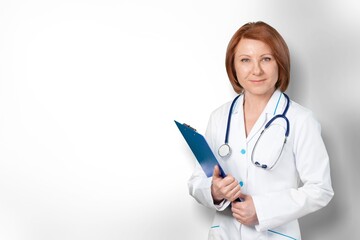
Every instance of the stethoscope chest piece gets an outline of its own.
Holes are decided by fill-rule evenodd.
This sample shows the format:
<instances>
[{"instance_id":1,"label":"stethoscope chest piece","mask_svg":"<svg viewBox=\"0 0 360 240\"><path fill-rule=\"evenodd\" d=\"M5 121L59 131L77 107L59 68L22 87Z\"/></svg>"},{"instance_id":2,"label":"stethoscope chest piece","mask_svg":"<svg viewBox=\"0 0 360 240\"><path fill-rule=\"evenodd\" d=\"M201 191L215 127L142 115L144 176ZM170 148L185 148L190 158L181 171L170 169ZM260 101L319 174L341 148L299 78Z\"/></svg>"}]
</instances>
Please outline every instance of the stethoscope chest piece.
<instances>
[{"instance_id":1,"label":"stethoscope chest piece","mask_svg":"<svg viewBox=\"0 0 360 240\"><path fill-rule=\"evenodd\" d=\"M230 146L226 143L223 144L219 147L218 152L219 156L223 158L228 158L231 154L231 150Z\"/></svg>"}]
</instances>

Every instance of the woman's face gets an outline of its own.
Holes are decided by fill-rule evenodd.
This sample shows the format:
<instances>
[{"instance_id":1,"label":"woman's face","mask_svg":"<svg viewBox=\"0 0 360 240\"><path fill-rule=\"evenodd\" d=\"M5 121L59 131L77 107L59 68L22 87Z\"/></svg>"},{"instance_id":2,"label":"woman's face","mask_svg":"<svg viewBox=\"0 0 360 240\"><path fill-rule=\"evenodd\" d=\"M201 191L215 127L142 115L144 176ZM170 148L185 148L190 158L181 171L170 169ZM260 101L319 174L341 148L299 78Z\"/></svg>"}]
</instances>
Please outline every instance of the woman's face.
<instances>
[{"instance_id":1,"label":"woman's face","mask_svg":"<svg viewBox=\"0 0 360 240\"><path fill-rule=\"evenodd\" d=\"M275 85L278 79L278 67L277 63L269 46L261 41L250 39L241 39L237 46L235 50L234 64L237 78L241 86L243 87L246 94L250 94L260 96L270 97L275 90Z\"/></svg>"}]
</instances>

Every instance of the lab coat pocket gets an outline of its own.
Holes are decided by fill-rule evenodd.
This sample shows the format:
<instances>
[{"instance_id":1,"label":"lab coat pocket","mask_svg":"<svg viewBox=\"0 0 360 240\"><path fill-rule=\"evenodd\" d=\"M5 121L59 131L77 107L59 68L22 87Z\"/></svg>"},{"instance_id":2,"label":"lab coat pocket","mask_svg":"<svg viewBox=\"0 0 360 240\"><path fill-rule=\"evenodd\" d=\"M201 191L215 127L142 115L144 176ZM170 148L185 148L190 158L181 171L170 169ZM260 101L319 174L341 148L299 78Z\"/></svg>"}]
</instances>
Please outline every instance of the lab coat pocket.
<instances>
[{"instance_id":1,"label":"lab coat pocket","mask_svg":"<svg viewBox=\"0 0 360 240\"><path fill-rule=\"evenodd\" d=\"M222 226L217 225L216 226L212 226L209 231L208 240L229 240L231 239L227 237L224 231L221 227Z\"/></svg>"}]
</instances>

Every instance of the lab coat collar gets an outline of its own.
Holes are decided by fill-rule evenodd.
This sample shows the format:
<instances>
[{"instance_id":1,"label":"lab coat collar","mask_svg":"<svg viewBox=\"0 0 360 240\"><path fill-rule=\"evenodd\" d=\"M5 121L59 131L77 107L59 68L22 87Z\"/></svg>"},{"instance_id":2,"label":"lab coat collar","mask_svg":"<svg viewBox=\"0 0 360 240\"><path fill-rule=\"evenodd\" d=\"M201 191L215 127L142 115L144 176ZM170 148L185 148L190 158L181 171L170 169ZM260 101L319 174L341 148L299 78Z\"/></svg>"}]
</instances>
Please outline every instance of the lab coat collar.
<instances>
[{"instance_id":1,"label":"lab coat collar","mask_svg":"<svg viewBox=\"0 0 360 240\"><path fill-rule=\"evenodd\" d=\"M274 115L283 113L282 112L282 108L283 104L281 104L285 98L280 90L275 90L275 91L269 100L263 112L269 114Z\"/></svg>"}]
</instances>

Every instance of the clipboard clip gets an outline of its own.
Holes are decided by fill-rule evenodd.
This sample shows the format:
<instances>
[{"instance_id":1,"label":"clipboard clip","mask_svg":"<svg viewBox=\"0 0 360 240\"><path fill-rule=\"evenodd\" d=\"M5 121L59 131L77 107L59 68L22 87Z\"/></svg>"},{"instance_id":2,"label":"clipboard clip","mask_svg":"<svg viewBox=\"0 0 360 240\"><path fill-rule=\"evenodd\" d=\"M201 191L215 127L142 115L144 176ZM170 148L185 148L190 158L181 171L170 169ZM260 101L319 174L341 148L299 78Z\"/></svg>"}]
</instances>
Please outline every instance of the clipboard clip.
<instances>
[{"instance_id":1,"label":"clipboard clip","mask_svg":"<svg viewBox=\"0 0 360 240\"><path fill-rule=\"evenodd\" d=\"M191 129L196 132L197 132L197 130L189 125L185 123L183 123L183 125Z\"/></svg>"}]
</instances>

